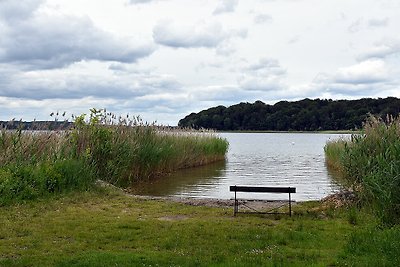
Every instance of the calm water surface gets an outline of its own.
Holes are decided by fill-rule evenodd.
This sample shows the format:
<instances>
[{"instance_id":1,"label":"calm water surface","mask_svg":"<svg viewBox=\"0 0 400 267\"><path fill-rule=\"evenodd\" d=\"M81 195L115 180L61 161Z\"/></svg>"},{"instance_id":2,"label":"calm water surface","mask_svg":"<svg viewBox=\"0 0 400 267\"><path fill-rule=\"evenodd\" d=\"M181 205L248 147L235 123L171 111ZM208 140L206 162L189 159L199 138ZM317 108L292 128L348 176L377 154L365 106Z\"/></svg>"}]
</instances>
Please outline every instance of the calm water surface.
<instances>
[{"instance_id":1,"label":"calm water surface","mask_svg":"<svg viewBox=\"0 0 400 267\"><path fill-rule=\"evenodd\" d=\"M340 189L340 188L326 168L323 148L327 141L339 138L344 136L335 134L298 133L223 133L219 136L228 139L230 146L226 161L201 167L183 170L144 186L138 193L143 195L212 198L230 199L234 196L229 190L229 185L270 186L289 186L297 188L297 192L292 198L297 201L310 200L318 200ZM277 199L287 199L287 194L255 194L241 193L239 197L248 198Z\"/></svg>"}]
</instances>

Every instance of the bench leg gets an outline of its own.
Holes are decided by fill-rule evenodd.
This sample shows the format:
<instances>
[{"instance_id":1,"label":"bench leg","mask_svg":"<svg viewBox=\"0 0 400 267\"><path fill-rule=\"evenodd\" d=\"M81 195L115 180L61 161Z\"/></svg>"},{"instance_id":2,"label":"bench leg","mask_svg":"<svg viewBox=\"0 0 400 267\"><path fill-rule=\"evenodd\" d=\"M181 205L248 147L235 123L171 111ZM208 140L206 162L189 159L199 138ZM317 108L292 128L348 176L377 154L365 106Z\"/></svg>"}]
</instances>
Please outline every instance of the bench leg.
<instances>
[{"instance_id":1,"label":"bench leg","mask_svg":"<svg viewBox=\"0 0 400 267\"><path fill-rule=\"evenodd\" d=\"M235 192L235 196L234 205L234 216L236 216L236 214L238 211L238 203L236 194L236 190Z\"/></svg>"},{"instance_id":2,"label":"bench leg","mask_svg":"<svg viewBox=\"0 0 400 267\"><path fill-rule=\"evenodd\" d=\"M289 215L290 217L292 212L291 211L291 194L289 191Z\"/></svg>"}]
</instances>

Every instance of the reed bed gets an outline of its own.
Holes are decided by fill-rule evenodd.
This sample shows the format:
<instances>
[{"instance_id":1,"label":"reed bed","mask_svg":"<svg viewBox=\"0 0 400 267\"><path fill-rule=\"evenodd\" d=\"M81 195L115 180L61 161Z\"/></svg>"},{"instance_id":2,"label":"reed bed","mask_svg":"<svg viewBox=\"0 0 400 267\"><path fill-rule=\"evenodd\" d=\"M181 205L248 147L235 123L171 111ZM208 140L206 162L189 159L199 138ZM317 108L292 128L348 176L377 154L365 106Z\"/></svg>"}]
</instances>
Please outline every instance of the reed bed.
<instances>
[{"instance_id":1,"label":"reed bed","mask_svg":"<svg viewBox=\"0 0 400 267\"><path fill-rule=\"evenodd\" d=\"M0 133L0 204L29 199L48 194L78 189L87 189L95 180L100 179L114 184L118 186L130 186L138 182L155 178L180 169L202 165L224 159L228 146L227 140L218 137L215 133L208 131L195 131L187 129L173 129L169 127L162 127L142 122L139 117L118 117L103 110L92 109L88 119L85 114L74 117L73 129L53 131L28 131L16 130L10 131L3 127Z\"/></svg>"},{"instance_id":2,"label":"reed bed","mask_svg":"<svg viewBox=\"0 0 400 267\"><path fill-rule=\"evenodd\" d=\"M385 224L396 224L400 223L400 117L394 118L389 116L385 120L375 117L371 117L365 122L362 134L353 135L350 141L340 140L329 142L325 147L325 151L328 167L334 168L340 172L346 181L348 186L351 186L358 196L362 205L371 208Z\"/></svg>"}]
</instances>

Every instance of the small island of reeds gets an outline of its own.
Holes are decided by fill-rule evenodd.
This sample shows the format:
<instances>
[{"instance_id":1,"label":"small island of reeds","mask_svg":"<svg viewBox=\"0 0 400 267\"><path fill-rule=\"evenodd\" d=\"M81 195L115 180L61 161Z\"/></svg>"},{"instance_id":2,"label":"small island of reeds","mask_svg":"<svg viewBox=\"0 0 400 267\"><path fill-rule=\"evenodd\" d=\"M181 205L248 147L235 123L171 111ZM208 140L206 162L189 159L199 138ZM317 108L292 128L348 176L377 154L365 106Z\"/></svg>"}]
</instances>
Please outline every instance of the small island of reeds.
<instances>
[{"instance_id":1,"label":"small island of reeds","mask_svg":"<svg viewBox=\"0 0 400 267\"><path fill-rule=\"evenodd\" d=\"M25 131L21 129L9 130L4 126L0 132L0 205L32 199L50 194L78 189L87 189L97 180L102 180L121 187L133 185L138 182L163 176L179 169L199 166L224 159L228 148L228 142L209 131L196 131L189 129L163 127L143 122L139 117L125 116L117 116L102 109L92 109L88 117L84 114L73 117L74 122L71 129L31 131Z\"/></svg>"}]
</instances>

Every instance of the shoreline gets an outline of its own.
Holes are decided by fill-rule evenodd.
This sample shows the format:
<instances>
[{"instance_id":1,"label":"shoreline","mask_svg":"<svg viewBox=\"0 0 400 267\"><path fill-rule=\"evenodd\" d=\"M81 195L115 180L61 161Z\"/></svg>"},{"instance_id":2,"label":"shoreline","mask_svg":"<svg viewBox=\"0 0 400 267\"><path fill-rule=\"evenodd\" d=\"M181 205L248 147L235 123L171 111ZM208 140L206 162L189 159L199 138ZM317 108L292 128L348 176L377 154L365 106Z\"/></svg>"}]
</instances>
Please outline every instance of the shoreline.
<instances>
[{"instance_id":1,"label":"shoreline","mask_svg":"<svg viewBox=\"0 0 400 267\"><path fill-rule=\"evenodd\" d=\"M127 196L138 199L146 200L165 201L179 203L192 206L214 207L225 208L233 208L234 204L234 199L203 198L193 197L162 196L151 196L134 194L127 190L103 181L99 180L95 184L105 188L109 187L121 192L122 193ZM356 198L353 192L347 189L343 189L339 191L326 196L324 198L317 200L312 200L298 201L292 200L292 207L302 203L313 202L319 202L322 204L332 204L336 208L345 206L354 201ZM238 199L241 205L250 205L252 208L260 210L267 209L275 209L284 206L288 204L288 200L247 199Z\"/></svg>"},{"instance_id":2,"label":"shoreline","mask_svg":"<svg viewBox=\"0 0 400 267\"><path fill-rule=\"evenodd\" d=\"M121 188L101 180L97 180L96 184L102 187L108 188L107 187L115 189L127 196L139 199L148 200L167 201L179 203L194 206L218 207L225 208L232 208L234 205L234 199L203 198L189 197L163 196L150 196L133 194L128 190ZM241 204L247 204L251 203L252 207L257 209L261 209L276 208L285 204L289 204L287 200L277 200L243 199L238 199ZM292 201L292 206L297 205L295 204L306 202L304 201Z\"/></svg>"}]
</instances>

